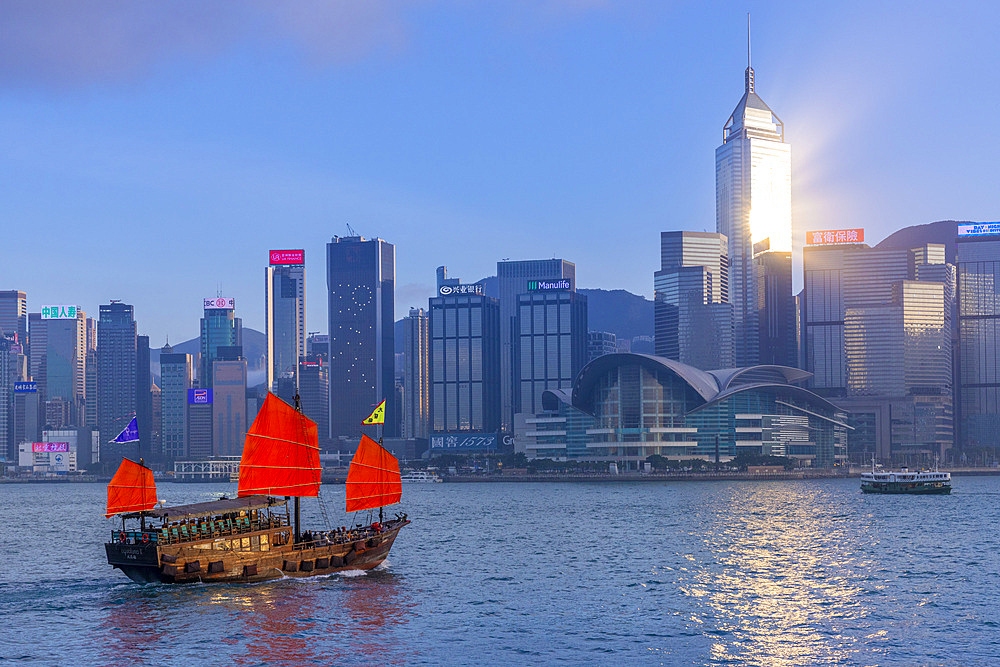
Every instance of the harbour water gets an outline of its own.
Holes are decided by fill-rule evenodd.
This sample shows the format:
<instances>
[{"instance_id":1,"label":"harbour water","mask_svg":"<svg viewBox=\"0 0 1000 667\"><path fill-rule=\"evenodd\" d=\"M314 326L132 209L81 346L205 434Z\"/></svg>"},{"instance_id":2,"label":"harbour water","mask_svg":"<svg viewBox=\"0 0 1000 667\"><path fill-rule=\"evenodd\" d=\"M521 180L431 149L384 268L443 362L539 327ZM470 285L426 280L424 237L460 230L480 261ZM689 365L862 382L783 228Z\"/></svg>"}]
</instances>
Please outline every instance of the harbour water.
<instances>
[{"instance_id":1,"label":"harbour water","mask_svg":"<svg viewBox=\"0 0 1000 667\"><path fill-rule=\"evenodd\" d=\"M1000 649L1000 477L958 477L951 496L862 496L856 479L750 482L522 484L407 484L401 508L414 522L400 534L387 563L377 571L243 585L138 586L106 565L103 545L116 523L103 518L105 487L99 484L0 485L0 661L48 664L210 665L441 664L613 664L839 665L998 664ZM226 485L161 484L158 495L170 504L207 500L235 490ZM324 505L334 526L350 523L342 512L344 487L324 486ZM306 499L303 514L307 528L324 522L321 504Z\"/></svg>"}]
</instances>

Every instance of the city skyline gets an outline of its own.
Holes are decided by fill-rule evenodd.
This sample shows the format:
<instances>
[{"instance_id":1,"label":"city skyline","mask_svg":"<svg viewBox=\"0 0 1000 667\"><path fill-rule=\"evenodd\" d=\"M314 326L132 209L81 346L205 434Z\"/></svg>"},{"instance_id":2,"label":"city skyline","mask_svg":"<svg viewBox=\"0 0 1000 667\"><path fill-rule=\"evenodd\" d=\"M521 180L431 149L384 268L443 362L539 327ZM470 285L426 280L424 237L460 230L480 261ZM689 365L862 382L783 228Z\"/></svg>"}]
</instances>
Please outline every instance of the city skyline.
<instances>
[{"instance_id":1,"label":"city skyline","mask_svg":"<svg viewBox=\"0 0 1000 667\"><path fill-rule=\"evenodd\" d=\"M28 292L31 309L43 303L76 303L89 313L112 298L134 304L141 333L150 335L152 347L194 337L199 298L223 292L236 299L248 327L264 330L258 290L261 258L269 248L302 247L315 258L331 235L347 235L347 222L367 237L383 237L399 247L396 320L434 294L429 269L446 262L460 276L488 276L497 260L569 257L581 267L580 287L621 288L650 298L657 257L650 239L663 230L714 230L712 148L741 85L746 56L744 10L721 4L682 8L637 3L626 8L547 2L512 15L500 7L349 8L334 4L319 14L315 33L279 9L239 9L224 5L187 39L148 44L126 39L108 52L90 49L109 7L45 18L26 5L7 9L22 41L0 48L0 72L6 103L0 118L10 145L4 159L11 177L0 186L12 224L10 247L34 250L5 254L3 284ZM973 85L984 78L997 48L975 37L989 21L960 7L907 13L869 7L862 22L839 9L752 4L756 87L788 124L788 142L794 145L795 289L801 284L799 245L805 230L865 227L872 243L901 227L944 219L992 220L991 199L969 176L988 170L991 138L972 131L997 103L997 92ZM120 17L126 26L152 22L180 31L177 12L136 2ZM55 48L47 41L51 21L75 21L94 30ZM960 64L936 35L963 29L969 49ZM326 308L321 291L307 295L308 330L321 330ZM931 124L936 132L917 149L898 139ZM316 37L332 26L333 35L355 33L348 49ZM59 255L61 271L40 271L41 258ZM247 26L262 15L276 19L270 29ZM217 242L201 243L206 225L221 232ZM789 27L811 25L807 36ZM961 109L947 102L962 94Z\"/></svg>"}]
</instances>

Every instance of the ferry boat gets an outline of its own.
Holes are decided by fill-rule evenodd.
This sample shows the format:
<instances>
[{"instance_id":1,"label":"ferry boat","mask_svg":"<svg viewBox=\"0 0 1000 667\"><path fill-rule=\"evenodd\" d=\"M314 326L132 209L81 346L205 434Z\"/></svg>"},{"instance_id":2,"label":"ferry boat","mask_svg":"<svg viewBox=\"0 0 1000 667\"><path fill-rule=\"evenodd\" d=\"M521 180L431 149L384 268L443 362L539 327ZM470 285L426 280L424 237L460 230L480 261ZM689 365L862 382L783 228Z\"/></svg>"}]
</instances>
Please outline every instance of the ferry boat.
<instances>
[{"instance_id":1,"label":"ferry boat","mask_svg":"<svg viewBox=\"0 0 1000 667\"><path fill-rule=\"evenodd\" d=\"M299 498L318 496L321 472L316 424L270 392L246 436L239 474L238 497L171 507L158 507L152 470L125 457L109 485L106 517L120 516L122 525L105 545L108 563L136 582L186 583L193 582L250 582L283 577L305 577L345 570L372 569L385 560L400 529L410 523L404 513L385 521L382 507L400 502L401 484L398 461L378 443L364 435L350 466L346 486L346 512L379 509L379 520L366 525L302 532L300 528ZM294 498L294 511L289 513L288 498Z\"/></svg>"},{"instance_id":2,"label":"ferry boat","mask_svg":"<svg viewBox=\"0 0 1000 667\"><path fill-rule=\"evenodd\" d=\"M911 472L905 466L898 471L885 471L877 469L873 459L871 472L862 473L861 490L864 493L893 494L951 494L951 473L938 471L936 465L934 471L921 471Z\"/></svg>"},{"instance_id":3,"label":"ferry boat","mask_svg":"<svg viewBox=\"0 0 1000 667\"><path fill-rule=\"evenodd\" d=\"M401 476L401 482L420 482L439 483L444 481L440 476L433 472L423 471L410 471Z\"/></svg>"}]
</instances>

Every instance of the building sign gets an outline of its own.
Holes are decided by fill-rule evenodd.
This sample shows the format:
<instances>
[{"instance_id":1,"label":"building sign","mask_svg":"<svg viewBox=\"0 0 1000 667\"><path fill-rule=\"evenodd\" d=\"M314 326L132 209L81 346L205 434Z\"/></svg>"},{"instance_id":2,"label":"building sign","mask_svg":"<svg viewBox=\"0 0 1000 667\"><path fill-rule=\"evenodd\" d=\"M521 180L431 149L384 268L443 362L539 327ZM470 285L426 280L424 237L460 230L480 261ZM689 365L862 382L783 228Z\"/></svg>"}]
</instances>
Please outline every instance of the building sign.
<instances>
[{"instance_id":1,"label":"building sign","mask_svg":"<svg viewBox=\"0 0 1000 667\"><path fill-rule=\"evenodd\" d=\"M958 237L1000 234L1000 222L991 222L987 223L958 224Z\"/></svg>"},{"instance_id":2,"label":"building sign","mask_svg":"<svg viewBox=\"0 0 1000 667\"><path fill-rule=\"evenodd\" d=\"M497 446L497 433L445 433L443 434L432 434L429 439L431 449L438 450L495 450Z\"/></svg>"},{"instance_id":3,"label":"building sign","mask_svg":"<svg viewBox=\"0 0 1000 667\"><path fill-rule=\"evenodd\" d=\"M300 367L310 368L317 367L322 367L322 363L321 359L316 361L300 361Z\"/></svg>"},{"instance_id":4,"label":"building sign","mask_svg":"<svg viewBox=\"0 0 1000 667\"><path fill-rule=\"evenodd\" d=\"M443 285L439 287L439 293L441 296L464 295L481 295L485 293L484 286L478 283L477 284L461 285Z\"/></svg>"},{"instance_id":5,"label":"building sign","mask_svg":"<svg viewBox=\"0 0 1000 667\"><path fill-rule=\"evenodd\" d=\"M862 227L858 229L812 231L806 232L806 245L828 244L851 243L860 243L864 241L864 231Z\"/></svg>"},{"instance_id":6,"label":"building sign","mask_svg":"<svg viewBox=\"0 0 1000 667\"><path fill-rule=\"evenodd\" d=\"M77 307L68 305L54 305L52 306L45 306L41 308L41 319L45 320L58 319L77 319Z\"/></svg>"},{"instance_id":7,"label":"building sign","mask_svg":"<svg viewBox=\"0 0 1000 667\"><path fill-rule=\"evenodd\" d=\"M196 389L188 389L188 400L189 404L213 404L213 392L211 388L198 388Z\"/></svg>"},{"instance_id":8,"label":"building sign","mask_svg":"<svg viewBox=\"0 0 1000 667\"><path fill-rule=\"evenodd\" d=\"M555 280L547 280L529 281L528 286L528 291L541 291L564 290L569 290L573 287L568 279L557 279Z\"/></svg>"},{"instance_id":9,"label":"building sign","mask_svg":"<svg viewBox=\"0 0 1000 667\"><path fill-rule=\"evenodd\" d=\"M33 381L26 381L22 382L14 382L14 393L37 393L37 382Z\"/></svg>"},{"instance_id":10,"label":"building sign","mask_svg":"<svg viewBox=\"0 0 1000 667\"><path fill-rule=\"evenodd\" d=\"M32 452L37 453L69 452L69 442L57 442L53 443L32 443Z\"/></svg>"},{"instance_id":11,"label":"building sign","mask_svg":"<svg viewBox=\"0 0 1000 667\"><path fill-rule=\"evenodd\" d=\"M295 250L269 250L269 264L274 265L304 265L304 249L299 249Z\"/></svg>"},{"instance_id":12,"label":"building sign","mask_svg":"<svg viewBox=\"0 0 1000 667\"><path fill-rule=\"evenodd\" d=\"M218 298L204 298L204 310L217 309L234 309L235 305L235 300L232 298L216 297Z\"/></svg>"}]
</instances>

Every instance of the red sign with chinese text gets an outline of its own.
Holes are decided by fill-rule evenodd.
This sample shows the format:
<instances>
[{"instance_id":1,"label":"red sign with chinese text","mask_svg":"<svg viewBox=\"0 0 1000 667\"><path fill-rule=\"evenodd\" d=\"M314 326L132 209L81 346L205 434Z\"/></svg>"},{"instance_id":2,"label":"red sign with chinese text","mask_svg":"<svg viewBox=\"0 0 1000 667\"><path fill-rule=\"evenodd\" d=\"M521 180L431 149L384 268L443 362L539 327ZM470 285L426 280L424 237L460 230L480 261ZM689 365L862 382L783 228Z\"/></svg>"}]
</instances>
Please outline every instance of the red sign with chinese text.
<instances>
[{"instance_id":1,"label":"red sign with chinese text","mask_svg":"<svg viewBox=\"0 0 1000 667\"><path fill-rule=\"evenodd\" d=\"M812 231L806 232L806 245L826 244L849 243L860 243L864 241L864 229L829 230L821 231Z\"/></svg>"}]
</instances>

